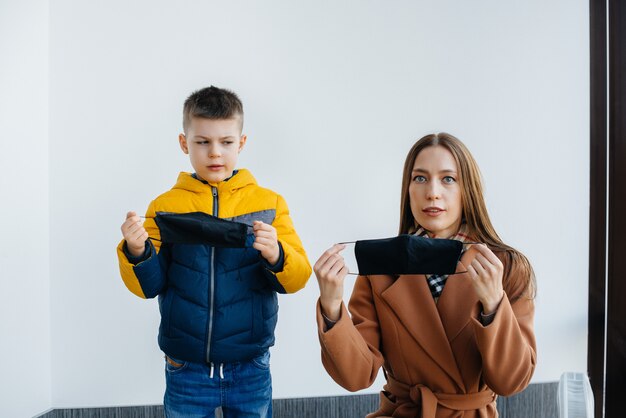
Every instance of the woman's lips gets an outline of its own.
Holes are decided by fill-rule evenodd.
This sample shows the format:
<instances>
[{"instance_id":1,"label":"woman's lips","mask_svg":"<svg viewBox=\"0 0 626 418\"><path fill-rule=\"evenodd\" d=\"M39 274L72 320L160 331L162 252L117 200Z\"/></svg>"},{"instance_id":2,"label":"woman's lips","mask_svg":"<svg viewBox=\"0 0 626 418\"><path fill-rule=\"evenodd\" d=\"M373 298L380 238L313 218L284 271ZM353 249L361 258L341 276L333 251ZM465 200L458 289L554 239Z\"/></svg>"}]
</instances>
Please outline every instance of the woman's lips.
<instances>
[{"instance_id":1,"label":"woman's lips","mask_svg":"<svg viewBox=\"0 0 626 418\"><path fill-rule=\"evenodd\" d=\"M437 207L430 207L423 209L423 213L428 216L435 217L436 217L444 213L445 211L444 209Z\"/></svg>"}]
</instances>

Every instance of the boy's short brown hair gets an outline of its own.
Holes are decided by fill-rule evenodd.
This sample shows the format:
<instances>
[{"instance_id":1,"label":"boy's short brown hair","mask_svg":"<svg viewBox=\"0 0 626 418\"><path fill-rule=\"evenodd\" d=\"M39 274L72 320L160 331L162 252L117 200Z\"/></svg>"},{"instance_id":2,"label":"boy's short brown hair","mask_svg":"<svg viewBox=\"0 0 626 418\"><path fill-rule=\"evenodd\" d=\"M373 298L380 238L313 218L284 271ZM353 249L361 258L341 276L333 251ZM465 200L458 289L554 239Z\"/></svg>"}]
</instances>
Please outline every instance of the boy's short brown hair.
<instances>
[{"instance_id":1,"label":"boy's short brown hair","mask_svg":"<svg viewBox=\"0 0 626 418\"><path fill-rule=\"evenodd\" d=\"M239 118L241 129L243 126L243 106L241 101L235 93L229 90L219 88L214 86L210 86L193 92L185 101L183 111L183 129L186 132L192 118L199 117L209 119L226 119Z\"/></svg>"}]
</instances>

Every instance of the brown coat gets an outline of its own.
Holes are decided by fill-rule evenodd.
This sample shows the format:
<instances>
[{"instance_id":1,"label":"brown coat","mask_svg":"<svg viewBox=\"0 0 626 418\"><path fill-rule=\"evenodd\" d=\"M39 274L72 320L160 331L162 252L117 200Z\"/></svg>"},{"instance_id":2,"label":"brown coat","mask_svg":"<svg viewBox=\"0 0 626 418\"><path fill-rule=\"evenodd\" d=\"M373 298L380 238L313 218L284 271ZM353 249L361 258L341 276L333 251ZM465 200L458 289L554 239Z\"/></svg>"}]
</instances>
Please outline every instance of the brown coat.
<instances>
[{"instance_id":1,"label":"brown coat","mask_svg":"<svg viewBox=\"0 0 626 418\"><path fill-rule=\"evenodd\" d=\"M318 302L317 319L323 366L336 382L352 392L371 386L383 364L389 379L380 396L380 409L367 418L384 416L433 418L456 417L497 417L495 394L507 396L523 390L528 384L533 374L536 362L536 348L533 328L534 302L510 289L501 302L493 322L485 328L478 319L481 308L468 273L449 276L439 301L435 304L424 275L382 276L358 276L349 305L352 319L344 305L339 321L327 332ZM476 253L471 247L463 256L456 272L464 272ZM520 273L505 264L505 271L511 275ZM506 263L503 253L495 253Z\"/></svg>"}]
</instances>

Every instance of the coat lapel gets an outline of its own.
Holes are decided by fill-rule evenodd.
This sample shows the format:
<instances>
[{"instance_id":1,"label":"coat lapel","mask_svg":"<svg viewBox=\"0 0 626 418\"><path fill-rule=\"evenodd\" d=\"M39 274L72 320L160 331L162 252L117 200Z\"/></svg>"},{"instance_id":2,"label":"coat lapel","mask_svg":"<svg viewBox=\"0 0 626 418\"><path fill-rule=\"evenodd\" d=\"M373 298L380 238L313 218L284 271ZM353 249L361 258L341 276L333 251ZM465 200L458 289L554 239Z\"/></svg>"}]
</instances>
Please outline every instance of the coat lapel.
<instances>
[{"instance_id":1,"label":"coat lapel","mask_svg":"<svg viewBox=\"0 0 626 418\"><path fill-rule=\"evenodd\" d=\"M467 272L467 267L475 257L477 252L472 245L463 255L457 266L456 275L450 275L447 280L442 294L437 305L437 307L448 341L452 342L472 318L479 315L480 304L472 285L471 278Z\"/></svg>"},{"instance_id":2,"label":"coat lapel","mask_svg":"<svg viewBox=\"0 0 626 418\"><path fill-rule=\"evenodd\" d=\"M402 275L390 286L379 292L381 297L394 313L411 336L456 383L463 389L464 385L438 312L424 275Z\"/></svg>"}]
</instances>

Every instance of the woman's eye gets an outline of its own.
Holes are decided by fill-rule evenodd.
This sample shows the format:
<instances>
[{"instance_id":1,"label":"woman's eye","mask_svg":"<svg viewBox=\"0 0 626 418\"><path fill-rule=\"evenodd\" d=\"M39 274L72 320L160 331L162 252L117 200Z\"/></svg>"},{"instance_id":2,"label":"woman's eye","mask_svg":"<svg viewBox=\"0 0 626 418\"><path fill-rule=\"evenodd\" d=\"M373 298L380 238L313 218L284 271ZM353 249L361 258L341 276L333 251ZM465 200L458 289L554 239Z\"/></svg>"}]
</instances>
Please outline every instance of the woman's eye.
<instances>
[{"instance_id":1,"label":"woman's eye","mask_svg":"<svg viewBox=\"0 0 626 418\"><path fill-rule=\"evenodd\" d=\"M426 178L424 176L420 175L413 177L413 181L417 182L418 183L422 183L426 182Z\"/></svg>"},{"instance_id":2,"label":"woman's eye","mask_svg":"<svg viewBox=\"0 0 626 418\"><path fill-rule=\"evenodd\" d=\"M446 176L443 178L443 182L447 184L451 184L456 182L455 178L454 178L450 176Z\"/></svg>"}]
</instances>

